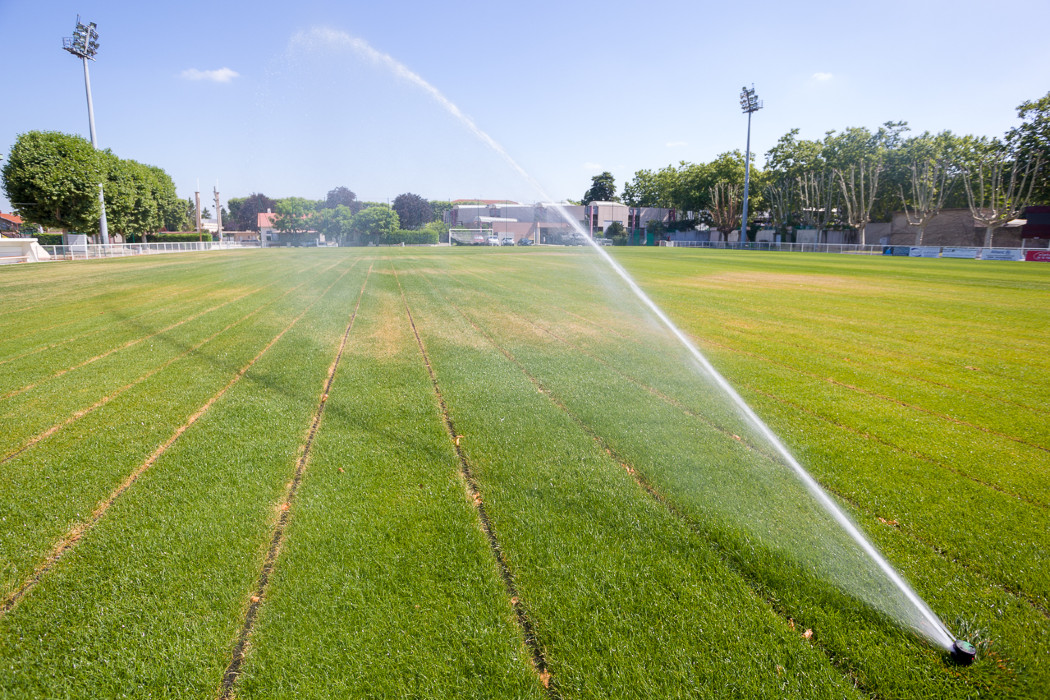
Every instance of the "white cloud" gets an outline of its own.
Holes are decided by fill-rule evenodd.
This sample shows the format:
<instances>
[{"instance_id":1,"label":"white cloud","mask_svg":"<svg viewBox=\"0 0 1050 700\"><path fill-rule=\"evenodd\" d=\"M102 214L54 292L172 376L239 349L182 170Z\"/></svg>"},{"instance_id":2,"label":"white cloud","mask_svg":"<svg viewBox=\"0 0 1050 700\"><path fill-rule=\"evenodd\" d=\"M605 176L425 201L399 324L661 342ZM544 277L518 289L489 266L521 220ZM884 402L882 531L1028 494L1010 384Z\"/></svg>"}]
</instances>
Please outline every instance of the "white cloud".
<instances>
[{"instance_id":1,"label":"white cloud","mask_svg":"<svg viewBox=\"0 0 1050 700\"><path fill-rule=\"evenodd\" d=\"M812 80L819 82L825 82L829 81L834 77L832 73L826 72L815 72L811 77Z\"/></svg>"},{"instance_id":2,"label":"white cloud","mask_svg":"<svg viewBox=\"0 0 1050 700\"><path fill-rule=\"evenodd\" d=\"M183 79L198 81L205 80L220 83L230 83L234 78L239 77L239 73L227 67L224 67L216 70L201 70L193 68L184 70L180 75Z\"/></svg>"},{"instance_id":3,"label":"white cloud","mask_svg":"<svg viewBox=\"0 0 1050 700\"><path fill-rule=\"evenodd\" d=\"M684 141L668 141L665 145L669 148L680 147L688 145L688 142Z\"/></svg>"}]
</instances>

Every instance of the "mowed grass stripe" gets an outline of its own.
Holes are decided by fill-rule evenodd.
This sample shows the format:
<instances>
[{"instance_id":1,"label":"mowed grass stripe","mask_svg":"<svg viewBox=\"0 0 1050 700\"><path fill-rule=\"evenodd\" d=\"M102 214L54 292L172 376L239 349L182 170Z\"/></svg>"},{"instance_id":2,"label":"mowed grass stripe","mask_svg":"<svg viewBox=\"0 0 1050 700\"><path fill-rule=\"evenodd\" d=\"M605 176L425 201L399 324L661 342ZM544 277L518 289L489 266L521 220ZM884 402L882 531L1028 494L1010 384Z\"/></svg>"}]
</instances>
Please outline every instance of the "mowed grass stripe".
<instances>
[{"instance_id":1,"label":"mowed grass stripe","mask_svg":"<svg viewBox=\"0 0 1050 700\"><path fill-rule=\"evenodd\" d=\"M459 475L457 462L392 273L377 264L327 402L324 422L316 437L312 461L298 494L281 557L262 608L236 691L238 697L293 697L542 698L544 691L532 672L512 610Z\"/></svg>"},{"instance_id":2,"label":"mowed grass stripe","mask_svg":"<svg viewBox=\"0 0 1050 700\"><path fill-rule=\"evenodd\" d=\"M456 424L508 562L534 620L558 692L565 697L761 696L840 697L854 695L848 681L822 655L786 624L687 527L656 502L575 423L534 388L523 373L421 281L406 273L401 276L413 308L420 308L418 324Z\"/></svg>"},{"instance_id":3,"label":"mowed grass stripe","mask_svg":"<svg viewBox=\"0 0 1050 700\"><path fill-rule=\"evenodd\" d=\"M23 583L61 539L91 517L91 513L192 415L218 391L276 335L338 277L346 272L347 262L337 260L327 265L343 267L309 279L302 293L287 298L250 324L237 326L208 346L209 353L190 354L96 411L50 437L46 450L33 450L14 457L2 465L4 476L0 481L0 595L6 595Z\"/></svg>"},{"instance_id":4,"label":"mowed grass stripe","mask_svg":"<svg viewBox=\"0 0 1050 700\"><path fill-rule=\"evenodd\" d=\"M75 525L56 543L51 552L37 567L25 582L0 601L0 615L7 613L38 584L42 577L88 532L94 528L118 498L122 495L195 423L235 384L250 370L252 366L284 336L313 307L311 303L273 338L215 394L193 413L162 443L103 501L97 506L88 519ZM341 274L321 295L325 294L343 278Z\"/></svg>"},{"instance_id":5,"label":"mowed grass stripe","mask_svg":"<svg viewBox=\"0 0 1050 700\"><path fill-rule=\"evenodd\" d=\"M360 302L372 271L372 265L370 265L337 351L324 382L323 390L305 440L299 452L294 474L280 505L280 513L253 595L250 599L246 615L235 645L230 663L223 675L220 697L227 698L231 696L234 684L239 676L246 646L249 642L262 600L266 593L268 582L274 570L284 538L284 534L291 516L290 511L310 459L313 442L322 420L331 387L360 306Z\"/></svg>"},{"instance_id":6,"label":"mowed grass stripe","mask_svg":"<svg viewBox=\"0 0 1050 700\"><path fill-rule=\"evenodd\" d=\"M450 439L453 443L462 478L477 512L481 528L485 535L513 607L526 644L529 649L533 666L543 686L549 689L553 698L558 696L556 689L551 687L551 680L541 643L536 637L535 630L517 590L512 573L508 566L489 518L485 510L484 502L477 482L472 473L469 461L460 444L461 436L457 432L445 401L434 369L416 325L395 266L393 270L406 314L436 396L442 420Z\"/></svg>"},{"instance_id":7,"label":"mowed grass stripe","mask_svg":"<svg viewBox=\"0 0 1050 700\"><path fill-rule=\"evenodd\" d=\"M278 513L276 507L294 470L296 459L364 271L359 268L324 295L308 295L309 312L283 337L115 503L108 514L29 596L0 621L0 642L8 672L0 681L3 692L20 697L110 697L121 694L195 697L212 695L220 682L245 612L245 604L265 555Z\"/></svg>"}]
</instances>

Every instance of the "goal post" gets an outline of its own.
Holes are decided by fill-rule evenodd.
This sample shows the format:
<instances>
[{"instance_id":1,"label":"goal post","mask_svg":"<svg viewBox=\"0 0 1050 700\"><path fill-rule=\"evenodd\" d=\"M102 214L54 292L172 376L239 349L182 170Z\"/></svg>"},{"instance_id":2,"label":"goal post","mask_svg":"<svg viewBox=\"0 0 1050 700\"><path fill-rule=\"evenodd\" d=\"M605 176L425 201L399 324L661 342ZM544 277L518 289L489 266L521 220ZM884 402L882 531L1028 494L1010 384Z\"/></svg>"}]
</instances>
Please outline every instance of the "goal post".
<instances>
[{"instance_id":1,"label":"goal post","mask_svg":"<svg viewBox=\"0 0 1050 700\"><path fill-rule=\"evenodd\" d=\"M449 228L449 241L450 245L486 245L488 236L492 235L491 229L474 228Z\"/></svg>"}]
</instances>

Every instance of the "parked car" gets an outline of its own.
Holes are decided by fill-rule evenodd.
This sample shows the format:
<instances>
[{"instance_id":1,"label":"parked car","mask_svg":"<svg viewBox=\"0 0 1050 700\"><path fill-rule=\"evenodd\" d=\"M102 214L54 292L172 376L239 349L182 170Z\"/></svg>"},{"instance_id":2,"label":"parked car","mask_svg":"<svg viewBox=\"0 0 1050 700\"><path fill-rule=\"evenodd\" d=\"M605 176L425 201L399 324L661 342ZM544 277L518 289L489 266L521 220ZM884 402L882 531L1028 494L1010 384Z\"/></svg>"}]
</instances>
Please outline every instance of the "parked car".
<instances>
[{"instance_id":1,"label":"parked car","mask_svg":"<svg viewBox=\"0 0 1050 700\"><path fill-rule=\"evenodd\" d=\"M484 236L480 234L475 234L472 239L472 245L486 245L486 240Z\"/></svg>"},{"instance_id":2,"label":"parked car","mask_svg":"<svg viewBox=\"0 0 1050 700\"><path fill-rule=\"evenodd\" d=\"M534 245L534 241L529 238L522 238L517 241L516 245L521 246L527 246Z\"/></svg>"},{"instance_id":3,"label":"parked car","mask_svg":"<svg viewBox=\"0 0 1050 700\"><path fill-rule=\"evenodd\" d=\"M505 237L500 240L500 244L504 246L510 246L514 245L514 239L511 237Z\"/></svg>"},{"instance_id":4,"label":"parked car","mask_svg":"<svg viewBox=\"0 0 1050 700\"><path fill-rule=\"evenodd\" d=\"M494 246L499 246L500 242L498 237L493 235L488 237L487 241L487 245Z\"/></svg>"}]
</instances>

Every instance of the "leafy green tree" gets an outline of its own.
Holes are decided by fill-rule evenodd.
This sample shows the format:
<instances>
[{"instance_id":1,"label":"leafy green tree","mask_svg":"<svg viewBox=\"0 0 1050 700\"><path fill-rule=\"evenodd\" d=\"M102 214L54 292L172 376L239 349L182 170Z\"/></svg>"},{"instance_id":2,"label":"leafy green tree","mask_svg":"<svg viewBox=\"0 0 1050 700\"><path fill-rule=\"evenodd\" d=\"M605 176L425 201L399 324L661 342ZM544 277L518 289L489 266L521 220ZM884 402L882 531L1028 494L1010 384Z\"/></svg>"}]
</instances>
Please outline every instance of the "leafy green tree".
<instances>
[{"instance_id":1,"label":"leafy green tree","mask_svg":"<svg viewBox=\"0 0 1050 700\"><path fill-rule=\"evenodd\" d=\"M584 195L581 201L582 205L588 205L596 201L619 201L619 197L616 194L615 177L609 172L605 170L603 173L593 176L591 186Z\"/></svg>"},{"instance_id":2,"label":"leafy green tree","mask_svg":"<svg viewBox=\"0 0 1050 700\"><path fill-rule=\"evenodd\" d=\"M365 208L353 217L351 224L351 234L355 242L359 244L375 243L379 241L385 236L392 236L395 231L400 228L400 222L397 213L386 205L382 204Z\"/></svg>"},{"instance_id":3,"label":"leafy green tree","mask_svg":"<svg viewBox=\"0 0 1050 700\"><path fill-rule=\"evenodd\" d=\"M430 200L430 202L432 213L432 221L443 222L445 213L452 209L453 204L449 201L441 200Z\"/></svg>"},{"instance_id":4,"label":"leafy green tree","mask_svg":"<svg viewBox=\"0 0 1050 700\"><path fill-rule=\"evenodd\" d=\"M1050 91L1043 97L1034 101L1026 101L1017 107L1018 117L1022 120L1022 124L1009 130L1006 135L1005 141L1013 156L1022 168L1036 169L1031 197L1031 204L1050 205Z\"/></svg>"},{"instance_id":5,"label":"leafy green tree","mask_svg":"<svg viewBox=\"0 0 1050 700\"><path fill-rule=\"evenodd\" d=\"M416 194L410 193L399 194L394 200L393 209L398 215L402 227L409 230L419 229L424 224L432 220L433 212L429 201Z\"/></svg>"},{"instance_id":6,"label":"leafy green tree","mask_svg":"<svg viewBox=\"0 0 1050 700\"><path fill-rule=\"evenodd\" d=\"M246 231L259 231L258 214L276 210L276 201L260 193L253 193L245 198L232 198L228 199L229 213L229 219L224 217L224 227L231 230Z\"/></svg>"},{"instance_id":7,"label":"leafy green tree","mask_svg":"<svg viewBox=\"0 0 1050 700\"><path fill-rule=\"evenodd\" d=\"M339 206L344 206L351 210L352 213L357 213L362 208L361 204L357 199L356 194L351 190L343 186L339 186L329 191L321 208L333 209Z\"/></svg>"},{"instance_id":8,"label":"leafy green tree","mask_svg":"<svg viewBox=\"0 0 1050 700\"><path fill-rule=\"evenodd\" d=\"M325 207L309 216L309 228L324 234L326 241L346 241L352 233L352 223L354 215L349 206L339 205L333 208Z\"/></svg>"},{"instance_id":9,"label":"leafy green tree","mask_svg":"<svg viewBox=\"0 0 1050 700\"><path fill-rule=\"evenodd\" d=\"M105 189L108 226L112 232L121 234L125 240L136 240L143 243L146 234L158 231L162 226L160 211L151 186L152 175L147 167L135 161L119 159L108 150L102 153L107 172Z\"/></svg>"},{"instance_id":10,"label":"leafy green tree","mask_svg":"<svg viewBox=\"0 0 1050 700\"><path fill-rule=\"evenodd\" d=\"M290 233L294 234L303 233L310 230L310 216L315 210L316 205L314 201L299 197L288 197L277 201L276 210L277 215L274 220L274 228L283 233Z\"/></svg>"},{"instance_id":11,"label":"leafy green tree","mask_svg":"<svg viewBox=\"0 0 1050 700\"><path fill-rule=\"evenodd\" d=\"M98 230L100 214L97 189L105 174L101 155L82 137L53 132L30 131L19 135L9 154L1 172L4 190L15 210L23 219L45 226L90 233Z\"/></svg>"}]
</instances>

